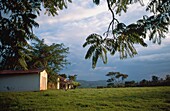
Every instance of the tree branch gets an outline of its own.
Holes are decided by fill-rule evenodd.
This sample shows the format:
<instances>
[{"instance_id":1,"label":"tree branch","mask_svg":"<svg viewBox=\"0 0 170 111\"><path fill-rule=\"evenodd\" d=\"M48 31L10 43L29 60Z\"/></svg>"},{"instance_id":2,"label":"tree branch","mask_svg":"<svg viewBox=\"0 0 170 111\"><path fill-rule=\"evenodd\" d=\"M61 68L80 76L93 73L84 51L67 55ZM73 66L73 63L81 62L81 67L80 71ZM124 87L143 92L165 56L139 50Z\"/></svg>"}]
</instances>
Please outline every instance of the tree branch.
<instances>
[{"instance_id":1,"label":"tree branch","mask_svg":"<svg viewBox=\"0 0 170 111\"><path fill-rule=\"evenodd\" d=\"M112 30L114 30L114 22L115 20L118 24L119 23L118 19L116 19L113 11L111 7L111 5L109 1L110 0L107 0L107 4L110 12L111 12L112 16L112 20L109 25L107 31L103 34L106 35L106 39L108 36L108 34L111 27L112 27ZM113 38L116 38L114 36L113 34Z\"/></svg>"}]
</instances>

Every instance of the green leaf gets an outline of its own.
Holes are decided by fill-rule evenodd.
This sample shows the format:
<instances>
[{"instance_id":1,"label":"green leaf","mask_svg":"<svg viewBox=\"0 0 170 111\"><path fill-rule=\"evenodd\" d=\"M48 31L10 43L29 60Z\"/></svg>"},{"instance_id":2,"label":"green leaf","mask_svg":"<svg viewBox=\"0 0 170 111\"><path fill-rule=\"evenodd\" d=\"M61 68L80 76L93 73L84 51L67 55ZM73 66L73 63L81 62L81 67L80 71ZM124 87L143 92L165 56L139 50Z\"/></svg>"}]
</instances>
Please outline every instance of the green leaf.
<instances>
[{"instance_id":1,"label":"green leaf","mask_svg":"<svg viewBox=\"0 0 170 111\"><path fill-rule=\"evenodd\" d=\"M91 58L92 54L93 54L96 48L97 47L93 45L91 46L90 47L87 52L85 58L86 59L87 59Z\"/></svg>"},{"instance_id":2,"label":"green leaf","mask_svg":"<svg viewBox=\"0 0 170 111\"><path fill-rule=\"evenodd\" d=\"M33 14L29 13L31 14L28 14L28 17L33 19L37 18L37 15Z\"/></svg>"},{"instance_id":3,"label":"green leaf","mask_svg":"<svg viewBox=\"0 0 170 111\"><path fill-rule=\"evenodd\" d=\"M97 61L99 57L100 53L101 54L98 49L97 49L93 55L92 60L92 68L95 68L97 63Z\"/></svg>"},{"instance_id":4,"label":"green leaf","mask_svg":"<svg viewBox=\"0 0 170 111\"><path fill-rule=\"evenodd\" d=\"M100 3L100 0L93 0L93 2L97 5L101 4Z\"/></svg>"},{"instance_id":5,"label":"green leaf","mask_svg":"<svg viewBox=\"0 0 170 111\"><path fill-rule=\"evenodd\" d=\"M107 50L103 47L101 47L102 53L102 59L104 64L108 63L107 62Z\"/></svg>"}]
</instances>

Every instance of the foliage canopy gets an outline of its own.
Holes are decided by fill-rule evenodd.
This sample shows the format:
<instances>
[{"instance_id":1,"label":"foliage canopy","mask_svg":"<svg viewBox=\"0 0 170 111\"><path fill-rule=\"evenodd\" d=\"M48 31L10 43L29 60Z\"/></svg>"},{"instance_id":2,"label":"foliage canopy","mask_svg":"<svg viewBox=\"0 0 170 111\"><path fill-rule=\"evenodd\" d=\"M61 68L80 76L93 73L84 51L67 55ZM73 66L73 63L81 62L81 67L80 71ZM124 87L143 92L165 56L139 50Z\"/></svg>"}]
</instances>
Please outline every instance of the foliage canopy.
<instances>
[{"instance_id":1,"label":"foliage canopy","mask_svg":"<svg viewBox=\"0 0 170 111\"><path fill-rule=\"evenodd\" d=\"M34 58L32 54L30 51L31 49L30 43L29 45L28 41L37 39L33 31L33 28L39 27L39 24L34 20L40 15L40 11L41 11L43 7L45 10L45 14L52 15L57 15L59 10L62 10L63 8L67 8L67 3L72 1L70 0L20 0L0 0L0 51L0 69L15 69L15 71L19 67L22 69L28 69L28 65L27 60L31 60L36 58L36 54ZM57 44L53 44L53 45L49 47L56 47ZM63 46L62 43L61 46Z\"/></svg>"},{"instance_id":2,"label":"foliage canopy","mask_svg":"<svg viewBox=\"0 0 170 111\"><path fill-rule=\"evenodd\" d=\"M148 37L150 38L148 39L154 43L162 44L161 43L161 39L165 37L165 33L168 33L168 28L170 24L170 0L153 0L149 1L148 6L147 4L146 11L151 11L151 16L143 15L143 18L140 19L135 22L128 25L119 21L115 16L115 14L117 14L121 15L122 12L126 12L128 9L128 5L139 2L143 7L143 0L107 0L107 3L109 11L111 12L112 18L107 30L103 35L104 36L95 33L88 36L85 43L84 42L83 47L86 47L87 45L91 45L90 46L86 54L85 59L93 58L92 59L92 67L95 68L98 58L102 58L103 62L103 63L107 63L107 53L108 51L111 55L115 55L116 52L119 52L120 58L121 59L127 58L128 56L133 57L137 54L137 49L136 51L134 44L138 44L144 47L148 47L144 40ZM100 0L94 0L92 1L98 5L100 4Z\"/></svg>"},{"instance_id":3,"label":"foliage canopy","mask_svg":"<svg viewBox=\"0 0 170 111\"><path fill-rule=\"evenodd\" d=\"M66 60L67 56L68 52L69 54L69 48L64 46L64 44L60 43L62 44L56 44L54 43L50 45L45 44L44 41L45 40L41 40L37 39L36 43L32 43L32 47L33 49L31 51L31 55L30 53L32 60L33 61L27 61L28 65L29 65L28 68L31 69L43 68L46 69L49 74L55 74L57 73L65 67L63 66L65 66L70 63Z\"/></svg>"}]
</instances>

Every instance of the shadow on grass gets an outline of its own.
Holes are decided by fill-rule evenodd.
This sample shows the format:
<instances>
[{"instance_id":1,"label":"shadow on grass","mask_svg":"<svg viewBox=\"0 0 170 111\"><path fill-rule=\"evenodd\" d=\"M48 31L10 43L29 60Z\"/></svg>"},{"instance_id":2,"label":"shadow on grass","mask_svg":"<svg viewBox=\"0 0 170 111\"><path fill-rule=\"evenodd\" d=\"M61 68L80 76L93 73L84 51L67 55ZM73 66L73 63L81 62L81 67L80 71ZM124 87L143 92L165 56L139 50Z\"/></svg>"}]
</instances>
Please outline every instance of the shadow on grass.
<instances>
[{"instance_id":1,"label":"shadow on grass","mask_svg":"<svg viewBox=\"0 0 170 111\"><path fill-rule=\"evenodd\" d=\"M15 111L19 110L19 105L18 107L19 104L18 99L15 97L10 96L8 97L4 97L0 96L0 107L1 111Z\"/></svg>"}]
</instances>

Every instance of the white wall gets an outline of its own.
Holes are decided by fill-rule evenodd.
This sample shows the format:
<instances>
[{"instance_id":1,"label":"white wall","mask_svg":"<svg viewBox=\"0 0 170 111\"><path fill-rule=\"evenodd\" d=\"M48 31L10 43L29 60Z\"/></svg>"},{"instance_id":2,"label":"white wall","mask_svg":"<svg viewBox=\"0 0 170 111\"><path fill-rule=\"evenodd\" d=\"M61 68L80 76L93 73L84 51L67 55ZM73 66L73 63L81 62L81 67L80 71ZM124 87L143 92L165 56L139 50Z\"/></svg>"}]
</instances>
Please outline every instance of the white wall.
<instances>
[{"instance_id":1,"label":"white wall","mask_svg":"<svg viewBox=\"0 0 170 111\"><path fill-rule=\"evenodd\" d=\"M40 90L47 90L47 79L48 81L47 77L47 73L44 69L44 71L40 73Z\"/></svg>"},{"instance_id":2,"label":"white wall","mask_svg":"<svg viewBox=\"0 0 170 111\"><path fill-rule=\"evenodd\" d=\"M22 74L14 75L16 74L8 75L10 74L6 74L4 75L0 75L0 91L10 91L8 92L13 91L39 91L40 89L40 78L39 74Z\"/></svg>"},{"instance_id":3,"label":"white wall","mask_svg":"<svg viewBox=\"0 0 170 111\"><path fill-rule=\"evenodd\" d=\"M57 89L60 89L60 78L58 76L57 81Z\"/></svg>"}]
</instances>

